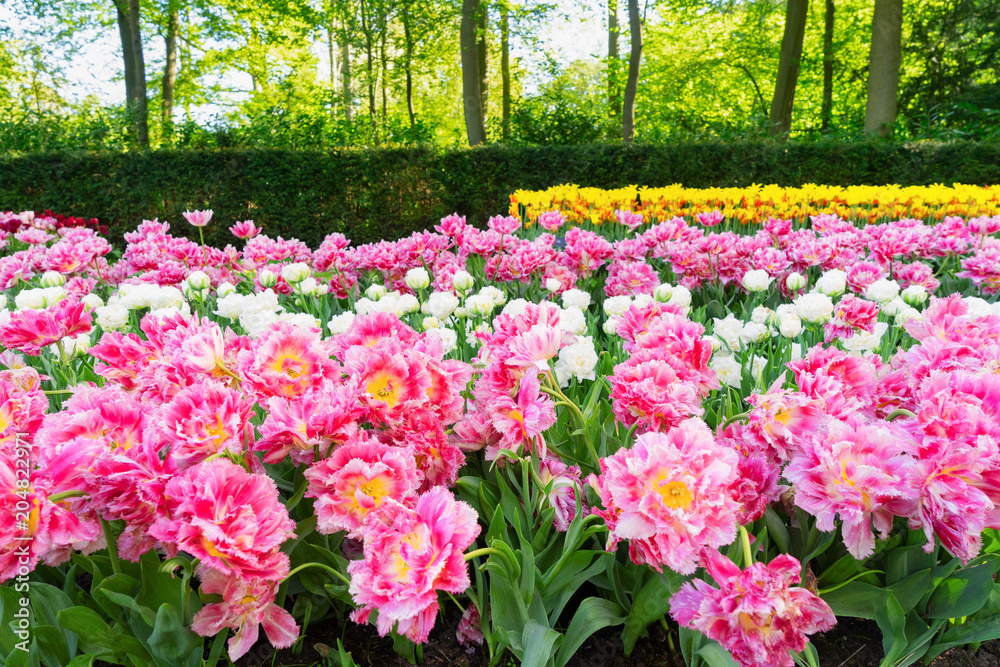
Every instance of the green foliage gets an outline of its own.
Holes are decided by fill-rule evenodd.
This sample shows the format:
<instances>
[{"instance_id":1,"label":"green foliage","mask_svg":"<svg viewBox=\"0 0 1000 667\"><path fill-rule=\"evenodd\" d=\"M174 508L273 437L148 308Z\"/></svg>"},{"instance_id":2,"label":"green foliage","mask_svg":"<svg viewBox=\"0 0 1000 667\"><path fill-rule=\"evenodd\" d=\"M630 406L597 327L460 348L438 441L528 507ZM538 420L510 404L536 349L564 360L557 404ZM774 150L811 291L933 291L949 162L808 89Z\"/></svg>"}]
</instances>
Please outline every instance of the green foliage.
<instances>
[{"instance_id":1,"label":"green foliage","mask_svg":"<svg viewBox=\"0 0 1000 667\"><path fill-rule=\"evenodd\" d=\"M997 183L1000 178L1000 146L988 143L852 143L778 144L761 142L740 144L602 145L531 147L494 147L436 152L426 148L318 151L266 150L162 151L150 153L49 153L0 159L0 201L6 210L51 209L98 219L109 227L114 241L146 219L168 220L179 233L193 233L180 216L184 210L212 208L216 217L206 231L206 241L221 247L234 241L226 228L236 220L253 219L271 236L295 237L315 247L329 232L343 232L357 243L396 238L434 225L442 216L458 211L477 223L509 209L509 193L521 188L540 189L563 183L610 188L634 184L654 186L682 183L690 187L745 186L756 182L792 186L806 183L869 184Z\"/></svg>"}]
</instances>

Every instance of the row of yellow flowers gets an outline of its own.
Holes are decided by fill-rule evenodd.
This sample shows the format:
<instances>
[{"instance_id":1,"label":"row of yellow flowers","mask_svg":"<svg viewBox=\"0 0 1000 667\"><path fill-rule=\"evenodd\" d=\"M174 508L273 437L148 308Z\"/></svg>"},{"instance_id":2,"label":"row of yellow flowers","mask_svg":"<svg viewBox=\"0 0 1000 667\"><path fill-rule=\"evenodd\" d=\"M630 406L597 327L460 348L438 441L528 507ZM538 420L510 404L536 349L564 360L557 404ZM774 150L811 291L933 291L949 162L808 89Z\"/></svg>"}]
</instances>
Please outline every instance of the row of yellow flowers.
<instances>
[{"instance_id":1,"label":"row of yellow flowers","mask_svg":"<svg viewBox=\"0 0 1000 667\"><path fill-rule=\"evenodd\" d=\"M873 222L889 219L916 218L933 222L948 216L974 217L1000 215L1000 186L939 185L902 187L897 185L844 187L807 184L801 187L782 187L774 185L753 185L742 188L686 188L677 184L660 188L634 186L608 190L566 184L540 191L519 190L510 195L510 214L534 222L541 213L552 210L561 211L571 223L602 224L615 221L615 210L627 210L642 214L646 222L661 221L677 216L688 217L719 210L729 222L759 223L770 217L798 220L824 213L834 213L847 220Z\"/></svg>"}]
</instances>

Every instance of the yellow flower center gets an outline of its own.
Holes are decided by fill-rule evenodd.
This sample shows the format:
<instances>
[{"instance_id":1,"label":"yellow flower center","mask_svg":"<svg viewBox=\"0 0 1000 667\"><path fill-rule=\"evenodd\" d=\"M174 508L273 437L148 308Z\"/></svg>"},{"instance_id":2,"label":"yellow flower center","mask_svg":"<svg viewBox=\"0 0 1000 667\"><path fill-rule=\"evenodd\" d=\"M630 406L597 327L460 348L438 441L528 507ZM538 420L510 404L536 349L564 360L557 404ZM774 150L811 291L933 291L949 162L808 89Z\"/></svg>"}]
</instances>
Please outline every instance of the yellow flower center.
<instances>
[{"instance_id":1,"label":"yellow flower center","mask_svg":"<svg viewBox=\"0 0 1000 667\"><path fill-rule=\"evenodd\" d=\"M217 414L216 419L216 424L210 427L206 427L206 433L212 438L216 440L216 446L220 446L227 437L227 433L220 417Z\"/></svg>"},{"instance_id":2,"label":"yellow flower center","mask_svg":"<svg viewBox=\"0 0 1000 667\"><path fill-rule=\"evenodd\" d=\"M385 481L382 477L377 477L373 479L365 480L355 488L362 493L370 497L374 500L376 505L380 504L381 499L390 492ZM365 511L357 502L355 503L360 510Z\"/></svg>"},{"instance_id":3,"label":"yellow flower center","mask_svg":"<svg viewBox=\"0 0 1000 667\"><path fill-rule=\"evenodd\" d=\"M395 407L400 401L397 393L398 389L393 385L392 378L389 374L384 373L380 373L370 380L366 386L367 391L374 397L383 402L390 408Z\"/></svg>"},{"instance_id":4,"label":"yellow flower center","mask_svg":"<svg viewBox=\"0 0 1000 667\"><path fill-rule=\"evenodd\" d=\"M514 409L509 412L509 416L513 419L522 424L523 424L524 420L524 416L521 410L517 409Z\"/></svg>"},{"instance_id":5,"label":"yellow flower center","mask_svg":"<svg viewBox=\"0 0 1000 667\"><path fill-rule=\"evenodd\" d=\"M212 541L207 538L203 538L203 545L207 553L211 556L222 559L224 560L222 552L218 550Z\"/></svg>"},{"instance_id":6,"label":"yellow flower center","mask_svg":"<svg viewBox=\"0 0 1000 667\"><path fill-rule=\"evenodd\" d=\"M273 360L271 367L275 372L283 374L295 380L304 373L304 365L301 360L291 353L282 353Z\"/></svg>"},{"instance_id":7,"label":"yellow flower center","mask_svg":"<svg viewBox=\"0 0 1000 667\"><path fill-rule=\"evenodd\" d=\"M693 501L693 495L687 486L683 482L674 480L660 485L658 491L667 507L672 508L688 509Z\"/></svg>"}]
</instances>

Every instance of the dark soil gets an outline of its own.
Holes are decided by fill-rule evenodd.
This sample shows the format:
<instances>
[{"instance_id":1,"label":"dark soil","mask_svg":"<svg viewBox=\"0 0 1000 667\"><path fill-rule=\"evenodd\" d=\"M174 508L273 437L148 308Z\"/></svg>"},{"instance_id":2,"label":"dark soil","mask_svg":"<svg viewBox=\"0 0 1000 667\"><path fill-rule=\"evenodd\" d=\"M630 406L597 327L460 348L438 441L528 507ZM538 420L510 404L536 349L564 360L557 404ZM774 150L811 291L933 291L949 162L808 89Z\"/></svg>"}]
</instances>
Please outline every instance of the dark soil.
<instances>
[{"instance_id":1,"label":"dark soil","mask_svg":"<svg viewBox=\"0 0 1000 667\"><path fill-rule=\"evenodd\" d=\"M314 625L304 640L301 652L297 656L290 650L276 651L262 638L236 667L339 667L337 640L341 639L359 667L409 667L409 662L395 652L391 638L380 638L373 626L360 626L348 621L342 629L333 624L325 628ZM639 640L630 657L625 658L620 627L604 629L588 639L569 663L569 667L685 667L679 651L676 627L672 627L670 638L660 625L649 626L649 636ZM823 667L877 667L883 657L881 632L873 621L842 617L833 631L812 637ZM488 657L485 645L470 653L456 642L455 632L460 616L456 614L439 620L423 650L423 666L428 667L487 667ZM983 644L978 651L953 649L933 660L932 667L1000 667L1000 640ZM508 654L500 664L505 667L516 666L518 661ZM323 653L327 648L333 651L325 663Z\"/></svg>"}]
</instances>

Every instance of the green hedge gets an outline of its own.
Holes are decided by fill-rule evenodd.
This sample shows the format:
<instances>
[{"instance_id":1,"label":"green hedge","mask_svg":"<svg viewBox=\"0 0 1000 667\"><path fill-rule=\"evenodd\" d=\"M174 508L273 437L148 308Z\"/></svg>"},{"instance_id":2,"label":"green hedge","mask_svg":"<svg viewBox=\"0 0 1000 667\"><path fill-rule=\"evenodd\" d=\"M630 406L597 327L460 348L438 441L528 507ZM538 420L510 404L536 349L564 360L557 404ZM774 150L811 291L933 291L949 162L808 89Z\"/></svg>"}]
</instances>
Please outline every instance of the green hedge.
<instances>
[{"instance_id":1,"label":"green hedge","mask_svg":"<svg viewBox=\"0 0 1000 667\"><path fill-rule=\"evenodd\" d=\"M765 182L788 186L810 183L846 185L896 183L910 185L941 183L1000 184L1000 144L990 143L904 144L879 142L842 144L804 143L702 144L619 146L610 144L514 148L498 146L441 152L429 149L309 151L273 150L162 151L143 153L51 153L0 158L0 210L49 209L70 215L96 217L110 228L114 241L148 217L171 221L179 233L191 233L179 214L186 209L214 208L215 220L206 230L212 243L223 245L233 240L226 229L234 220L253 219L272 236L296 237L315 247L331 231L341 231L357 243L396 238L433 225L441 216L458 211L480 225L489 216L507 211L508 194L519 188L540 189L563 183L609 188L633 184L656 186L680 183L690 187L739 186Z\"/></svg>"}]
</instances>

